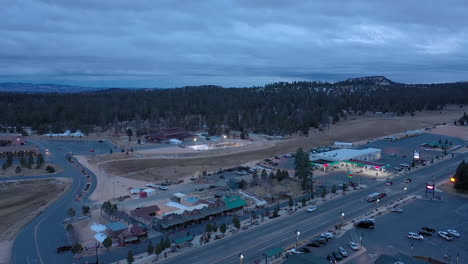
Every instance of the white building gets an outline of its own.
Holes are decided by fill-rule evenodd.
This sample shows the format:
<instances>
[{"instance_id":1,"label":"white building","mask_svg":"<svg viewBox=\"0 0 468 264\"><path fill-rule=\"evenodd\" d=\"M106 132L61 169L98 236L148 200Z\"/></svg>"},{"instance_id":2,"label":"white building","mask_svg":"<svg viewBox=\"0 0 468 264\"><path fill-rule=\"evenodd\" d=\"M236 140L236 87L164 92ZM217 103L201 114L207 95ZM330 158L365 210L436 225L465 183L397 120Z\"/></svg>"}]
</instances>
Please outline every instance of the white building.
<instances>
[{"instance_id":1,"label":"white building","mask_svg":"<svg viewBox=\"0 0 468 264\"><path fill-rule=\"evenodd\" d=\"M381 158L381 149L373 148L368 148L364 149L339 149L331 151L319 153L310 153L310 161L319 160L325 160L333 162L340 162L353 159L356 160L369 161L373 161L377 160Z\"/></svg>"}]
</instances>

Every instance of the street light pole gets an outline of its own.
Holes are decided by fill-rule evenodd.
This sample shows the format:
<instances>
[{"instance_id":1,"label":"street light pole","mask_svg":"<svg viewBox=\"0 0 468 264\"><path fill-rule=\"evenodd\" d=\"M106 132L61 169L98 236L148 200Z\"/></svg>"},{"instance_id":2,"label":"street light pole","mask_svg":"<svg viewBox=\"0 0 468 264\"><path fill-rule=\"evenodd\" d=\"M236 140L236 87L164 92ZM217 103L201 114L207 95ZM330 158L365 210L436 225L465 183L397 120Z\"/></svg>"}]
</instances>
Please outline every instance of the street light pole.
<instances>
[{"instance_id":1,"label":"street light pole","mask_svg":"<svg viewBox=\"0 0 468 264\"><path fill-rule=\"evenodd\" d=\"M403 189L404 192L403 197L404 199L406 196L407 186L406 188L406 185Z\"/></svg>"},{"instance_id":2,"label":"street light pole","mask_svg":"<svg viewBox=\"0 0 468 264\"><path fill-rule=\"evenodd\" d=\"M121 183L119 182L113 182L113 200L115 200L115 183Z\"/></svg>"},{"instance_id":3,"label":"street light pole","mask_svg":"<svg viewBox=\"0 0 468 264\"><path fill-rule=\"evenodd\" d=\"M243 254L240 254L239 256L240 260L240 264L243 264L243 258L244 258Z\"/></svg>"},{"instance_id":4,"label":"street light pole","mask_svg":"<svg viewBox=\"0 0 468 264\"><path fill-rule=\"evenodd\" d=\"M345 215L344 212L341 212L340 217L341 215L341 226L343 226L344 218Z\"/></svg>"},{"instance_id":5,"label":"street light pole","mask_svg":"<svg viewBox=\"0 0 468 264\"><path fill-rule=\"evenodd\" d=\"M296 233L296 248L298 245L299 237L300 233L301 232L297 230Z\"/></svg>"},{"instance_id":6,"label":"street light pole","mask_svg":"<svg viewBox=\"0 0 468 264\"><path fill-rule=\"evenodd\" d=\"M376 208L378 208L378 205L380 201L380 199L377 199L376 202Z\"/></svg>"}]
</instances>

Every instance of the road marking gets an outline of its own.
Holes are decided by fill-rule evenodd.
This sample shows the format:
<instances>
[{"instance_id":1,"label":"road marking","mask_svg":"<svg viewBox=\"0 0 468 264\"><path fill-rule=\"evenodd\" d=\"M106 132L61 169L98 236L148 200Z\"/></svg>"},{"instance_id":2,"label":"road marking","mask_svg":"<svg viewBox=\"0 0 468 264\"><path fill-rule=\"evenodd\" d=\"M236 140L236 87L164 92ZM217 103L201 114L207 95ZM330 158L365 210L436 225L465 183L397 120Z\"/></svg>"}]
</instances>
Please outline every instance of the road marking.
<instances>
[{"instance_id":1,"label":"road marking","mask_svg":"<svg viewBox=\"0 0 468 264\"><path fill-rule=\"evenodd\" d=\"M38 249L37 234L37 230L39 226L46 218L45 216L44 219L43 219L35 226L34 231L34 236L36 251L38 255L39 261L41 263L43 263L39 248Z\"/></svg>"}]
</instances>

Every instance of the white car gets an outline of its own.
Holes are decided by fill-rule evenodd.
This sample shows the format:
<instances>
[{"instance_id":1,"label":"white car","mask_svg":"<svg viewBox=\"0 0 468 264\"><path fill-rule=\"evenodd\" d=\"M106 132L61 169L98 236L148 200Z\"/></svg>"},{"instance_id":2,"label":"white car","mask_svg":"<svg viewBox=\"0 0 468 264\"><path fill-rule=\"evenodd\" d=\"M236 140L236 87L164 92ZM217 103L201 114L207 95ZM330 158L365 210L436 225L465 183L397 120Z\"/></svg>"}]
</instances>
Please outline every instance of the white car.
<instances>
[{"instance_id":1,"label":"white car","mask_svg":"<svg viewBox=\"0 0 468 264\"><path fill-rule=\"evenodd\" d=\"M397 213L402 213L403 211L403 209L396 207L394 208L393 208L389 211Z\"/></svg>"},{"instance_id":2,"label":"white car","mask_svg":"<svg viewBox=\"0 0 468 264\"><path fill-rule=\"evenodd\" d=\"M317 207L315 206L309 208L308 207L307 212L313 212L317 210Z\"/></svg>"},{"instance_id":3,"label":"white car","mask_svg":"<svg viewBox=\"0 0 468 264\"><path fill-rule=\"evenodd\" d=\"M349 242L349 245L351 249L355 251L359 250L359 249L358 245L354 242Z\"/></svg>"},{"instance_id":4,"label":"white car","mask_svg":"<svg viewBox=\"0 0 468 264\"><path fill-rule=\"evenodd\" d=\"M453 236L458 237L462 236L461 235L458 231L450 229L446 231L448 232L446 233L448 233Z\"/></svg>"},{"instance_id":5,"label":"white car","mask_svg":"<svg viewBox=\"0 0 468 264\"><path fill-rule=\"evenodd\" d=\"M348 255L347 251L342 247L339 247L338 250L343 257L347 257Z\"/></svg>"},{"instance_id":6,"label":"white car","mask_svg":"<svg viewBox=\"0 0 468 264\"><path fill-rule=\"evenodd\" d=\"M422 237L424 236L411 232L409 232L407 237L410 239L421 240L425 239Z\"/></svg>"},{"instance_id":7,"label":"white car","mask_svg":"<svg viewBox=\"0 0 468 264\"><path fill-rule=\"evenodd\" d=\"M324 232L326 233L323 233L319 236L324 237L326 238L329 239L335 238L334 237L333 233L328 232Z\"/></svg>"},{"instance_id":8,"label":"white car","mask_svg":"<svg viewBox=\"0 0 468 264\"><path fill-rule=\"evenodd\" d=\"M295 254L303 254L305 253L301 251L296 249L297 248L294 248L288 251L289 252Z\"/></svg>"},{"instance_id":9,"label":"white car","mask_svg":"<svg viewBox=\"0 0 468 264\"><path fill-rule=\"evenodd\" d=\"M450 234L444 231L440 231L439 230L438 235L446 240L451 241L453 238Z\"/></svg>"}]
</instances>

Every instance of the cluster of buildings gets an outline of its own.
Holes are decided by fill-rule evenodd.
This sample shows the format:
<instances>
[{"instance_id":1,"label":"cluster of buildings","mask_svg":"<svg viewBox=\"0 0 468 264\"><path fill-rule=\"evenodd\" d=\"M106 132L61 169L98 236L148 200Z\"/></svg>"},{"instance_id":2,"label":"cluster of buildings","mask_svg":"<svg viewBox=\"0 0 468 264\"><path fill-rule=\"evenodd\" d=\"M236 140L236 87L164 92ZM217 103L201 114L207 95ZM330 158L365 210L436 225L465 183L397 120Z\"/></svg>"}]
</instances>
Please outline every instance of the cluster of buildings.
<instances>
[{"instance_id":1,"label":"cluster of buildings","mask_svg":"<svg viewBox=\"0 0 468 264\"><path fill-rule=\"evenodd\" d=\"M159 143L163 143L168 142L172 140L183 141L188 138L192 138L195 136L191 134L186 130L182 128L163 128L165 129L160 129L159 131L148 134L150 135L145 136L146 141L148 142Z\"/></svg>"},{"instance_id":2,"label":"cluster of buildings","mask_svg":"<svg viewBox=\"0 0 468 264\"><path fill-rule=\"evenodd\" d=\"M0 135L0 158L5 158L11 155L14 157L18 157L29 156L31 153L34 157L39 154L39 150L37 146L27 145L25 144L27 143L24 137L20 136Z\"/></svg>"},{"instance_id":3,"label":"cluster of buildings","mask_svg":"<svg viewBox=\"0 0 468 264\"><path fill-rule=\"evenodd\" d=\"M194 197L190 197L182 193L174 193L170 199L150 206L137 208L131 211L130 210L130 215L138 221L156 230L165 230L189 225L195 223L200 223L204 220L239 210L248 204L246 201L238 196L231 196L223 198L216 198L202 199Z\"/></svg>"},{"instance_id":4,"label":"cluster of buildings","mask_svg":"<svg viewBox=\"0 0 468 264\"><path fill-rule=\"evenodd\" d=\"M139 242L141 238L147 237L147 229L137 224L132 225L128 225L121 221L114 221L116 222L111 222L105 225L97 224L96 223L90 226L90 229L97 233L93 237L101 243L108 237L110 237L120 245L124 245ZM93 246L95 246L95 243L90 243L87 245L85 245L88 249Z\"/></svg>"},{"instance_id":5,"label":"cluster of buildings","mask_svg":"<svg viewBox=\"0 0 468 264\"><path fill-rule=\"evenodd\" d=\"M386 164L377 162L375 162L381 158L381 149L373 148L359 149L355 149L343 148L319 153L310 153L310 159L312 164L320 168L325 172L328 167L333 166L338 166L347 165L356 168L356 166L360 166L367 170L372 168L378 172L382 172L390 165Z\"/></svg>"}]
</instances>

